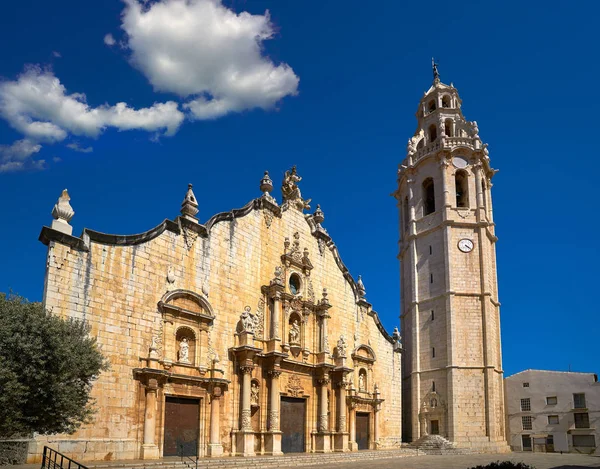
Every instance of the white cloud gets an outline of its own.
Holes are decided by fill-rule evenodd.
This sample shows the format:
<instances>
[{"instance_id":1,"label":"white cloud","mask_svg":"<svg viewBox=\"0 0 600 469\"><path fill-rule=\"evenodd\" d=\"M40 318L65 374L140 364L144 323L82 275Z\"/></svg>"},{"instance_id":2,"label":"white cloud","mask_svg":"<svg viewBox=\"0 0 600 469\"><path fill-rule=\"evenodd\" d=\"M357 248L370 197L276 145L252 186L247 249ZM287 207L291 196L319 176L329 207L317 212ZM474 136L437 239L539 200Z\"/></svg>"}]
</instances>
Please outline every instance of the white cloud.
<instances>
[{"instance_id":1,"label":"white cloud","mask_svg":"<svg viewBox=\"0 0 600 469\"><path fill-rule=\"evenodd\" d=\"M79 145L80 144L76 142L65 145L68 146L66 147L74 151L82 153L89 153L93 152L93 148L91 147L83 147Z\"/></svg>"},{"instance_id":2,"label":"white cloud","mask_svg":"<svg viewBox=\"0 0 600 469\"><path fill-rule=\"evenodd\" d=\"M12 145L0 145L0 173L18 171L28 167L40 169L45 164L44 160L33 161L30 157L40 151L41 145L26 139L14 141Z\"/></svg>"},{"instance_id":3,"label":"white cloud","mask_svg":"<svg viewBox=\"0 0 600 469\"><path fill-rule=\"evenodd\" d=\"M60 58L63 56L57 51L53 51L52 54L55 58Z\"/></svg>"},{"instance_id":4,"label":"white cloud","mask_svg":"<svg viewBox=\"0 0 600 469\"><path fill-rule=\"evenodd\" d=\"M27 137L35 140L53 142L64 140L70 134L95 137L108 127L113 127L119 130L129 130L136 129L154 132L162 132L166 135L172 135L176 133L184 118L184 114L178 109L178 104L172 101L153 104L150 108L134 109L122 102L112 106L104 105L93 108L87 104L85 95L80 93L67 94L67 90L57 77L50 71L44 71L37 67L29 67L17 80L0 82L0 115L14 128Z\"/></svg>"},{"instance_id":5,"label":"white cloud","mask_svg":"<svg viewBox=\"0 0 600 469\"><path fill-rule=\"evenodd\" d=\"M263 54L262 42L273 37L274 31L267 11L264 15L252 15L246 12L238 14L224 6L220 0L162 0L152 3L135 0L124 0L126 5L122 18L122 27L127 34L127 47L132 51L131 62L144 73L156 90L172 92L190 100L184 107L197 119L213 119L229 113L255 108L270 109L286 95L296 95L299 79L286 63L275 65L271 59Z\"/></svg>"},{"instance_id":6,"label":"white cloud","mask_svg":"<svg viewBox=\"0 0 600 469\"><path fill-rule=\"evenodd\" d=\"M109 46L112 46L116 44L116 41L111 33L109 33L104 36L104 43Z\"/></svg>"}]
</instances>

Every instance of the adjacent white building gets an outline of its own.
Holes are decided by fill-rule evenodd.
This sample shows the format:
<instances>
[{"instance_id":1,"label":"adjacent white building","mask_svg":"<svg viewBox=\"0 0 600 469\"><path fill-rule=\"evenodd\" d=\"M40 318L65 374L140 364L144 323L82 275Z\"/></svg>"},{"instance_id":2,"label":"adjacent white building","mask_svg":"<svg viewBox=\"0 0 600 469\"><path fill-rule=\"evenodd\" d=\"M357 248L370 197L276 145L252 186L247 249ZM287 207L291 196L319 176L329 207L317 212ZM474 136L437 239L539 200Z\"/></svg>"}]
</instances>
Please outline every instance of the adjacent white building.
<instances>
[{"instance_id":1,"label":"adjacent white building","mask_svg":"<svg viewBox=\"0 0 600 469\"><path fill-rule=\"evenodd\" d=\"M513 451L531 451L599 453L600 435L600 386L597 375L593 373L565 372L538 370L526 370L505 379L505 389L507 416L508 441Z\"/></svg>"}]
</instances>

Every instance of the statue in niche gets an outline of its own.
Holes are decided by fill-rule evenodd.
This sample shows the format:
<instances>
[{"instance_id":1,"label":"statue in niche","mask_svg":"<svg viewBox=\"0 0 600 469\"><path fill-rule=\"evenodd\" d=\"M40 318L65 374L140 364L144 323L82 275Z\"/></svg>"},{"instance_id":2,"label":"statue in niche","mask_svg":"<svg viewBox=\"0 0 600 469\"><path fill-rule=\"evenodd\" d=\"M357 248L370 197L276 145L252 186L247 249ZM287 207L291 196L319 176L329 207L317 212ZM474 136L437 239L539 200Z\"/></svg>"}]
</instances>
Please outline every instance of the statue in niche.
<instances>
[{"instance_id":1,"label":"statue in niche","mask_svg":"<svg viewBox=\"0 0 600 469\"><path fill-rule=\"evenodd\" d=\"M297 319L295 319L292 324L291 328L289 332L289 338L290 344L299 344L300 340L300 327L299 323Z\"/></svg>"},{"instance_id":2,"label":"statue in niche","mask_svg":"<svg viewBox=\"0 0 600 469\"><path fill-rule=\"evenodd\" d=\"M252 317L251 310L250 306L246 306L243 313L241 314L240 319L243 333L244 332L248 332L253 333L254 331L254 318Z\"/></svg>"},{"instance_id":3,"label":"statue in niche","mask_svg":"<svg viewBox=\"0 0 600 469\"><path fill-rule=\"evenodd\" d=\"M257 383L256 382L252 382L251 387L251 405L254 406L259 406L259 388Z\"/></svg>"},{"instance_id":4,"label":"statue in niche","mask_svg":"<svg viewBox=\"0 0 600 469\"><path fill-rule=\"evenodd\" d=\"M434 399L431 399L430 405L432 408L436 408L438 404L437 399L433 398Z\"/></svg>"},{"instance_id":5,"label":"statue in niche","mask_svg":"<svg viewBox=\"0 0 600 469\"><path fill-rule=\"evenodd\" d=\"M188 339L184 337L180 342L179 347L179 362L184 363L190 363L189 354L189 344Z\"/></svg>"},{"instance_id":6,"label":"statue in niche","mask_svg":"<svg viewBox=\"0 0 600 469\"><path fill-rule=\"evenodd\" d=\"M338 358L339 357L346 357L347 343L344 335L341 335L337 343L336 350Z\"/></svg>"},{"instance_id":7,"label":"statue in niche","mask_svg":"<svg viewBox=\"0 0 600 469\"><path fill-rule=\"evenodd\" d=\"M363 373L360 373L359 376L359 391L365 391L366 389L365 377Z\"/></svg>"},{"instance_id":8,"label":"statue in niche","mask_svg":"<svg viewBox=\"0 0 600 469\"><path fill-rule=\"evenodd\" d=\"M311 199L306 200L302 199L301 193L297 183L303 179L297 174L296 166L294 165L291 170L286 171L282 185L282 192L284 200L292 202L299 210L310 209L309 202L310 204Z\"/></svg>"}]
</instances>

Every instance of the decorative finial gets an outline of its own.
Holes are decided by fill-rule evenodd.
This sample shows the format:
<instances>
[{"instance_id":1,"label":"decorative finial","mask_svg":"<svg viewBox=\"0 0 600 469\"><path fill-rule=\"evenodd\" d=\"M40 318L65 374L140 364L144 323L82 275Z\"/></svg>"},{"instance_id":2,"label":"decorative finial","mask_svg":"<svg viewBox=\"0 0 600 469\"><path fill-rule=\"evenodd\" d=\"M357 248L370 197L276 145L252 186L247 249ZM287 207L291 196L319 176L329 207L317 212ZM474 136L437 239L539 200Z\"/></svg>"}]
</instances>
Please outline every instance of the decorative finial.
<instances>
[{"instance_id":1,"label":"decorative finial","mask_svg":"<svg viewBox=\"0 0 600 469\"><path fill-rule=\"evenodd\" d=\"M193 222L198 223L198 219L194 216L199 212L197 201L192 189L192 184L188 184L188 189L184 199L181 205L181 213L185 219L189 220Z\"/></svg>"},{"instance_id":2,"label":"decorative finial","mask_svg":"<svg viewBox=\"0 0 600 469\"><path fill-rule=\"evenodd\" d=\"M359 275L357 283L358 295L359 293L360 298L364 298L366 295L366 290L362 280L362 277Z\"/></svg>"},{"instance_id":3,"label":"decorative finial","mask_svg":"<svg viewBox=\"0 0 600 469\"><path fill-rule=\"evenodd\" d=\"M53 209L51 213L54 219L50 228L72 236L73 227L69 223L75 213L69 203L70 199L67 189L64 189Z\"/></svg>"},{"instance_id":4,"label":"decorative finial","mask_svg":"<svg viewBox=\"0 0 600 469\"><path fill-rule=\"evenodd\" d=\"M321 304L329 304L327 288L323 288L322 295Z\"/></svg>"},{"instance_id":5,"label":"decorative finial","mask_svg":"<svg viewBox=\"0 0 600 469\"><path fill-rule=\"evenodd\" d=\"M268 171L265 171L262 179L260 183L260 188L261 192L263 192L265 197L270 198L271 198L270 194L273 190L273 183L269 175Z\"/></svg>"},{"instance_id":6,"label":"decorative finial","mask_svg":"<svg viewBox=\"0 0 600 469\"><path fill-rule=\"evenodd\" d=\"M433 81L434 84L438 84L440 82L440 78L438 68L438 63L436 63L434 58L432 56L432 64L433 76L434 80Z\"/></svg>"},{"instance_id":7,"label":"decorative finial","mask_svg":"<svg viewBox=\"0 0 600 469\"><path fill-rule=\"evenodd\" d=\"M320 207L320 205L317 205L317 207L313 215L313 218L315 222L319 225L324 221L324 214Z\"/></svg>"}]
</instances>

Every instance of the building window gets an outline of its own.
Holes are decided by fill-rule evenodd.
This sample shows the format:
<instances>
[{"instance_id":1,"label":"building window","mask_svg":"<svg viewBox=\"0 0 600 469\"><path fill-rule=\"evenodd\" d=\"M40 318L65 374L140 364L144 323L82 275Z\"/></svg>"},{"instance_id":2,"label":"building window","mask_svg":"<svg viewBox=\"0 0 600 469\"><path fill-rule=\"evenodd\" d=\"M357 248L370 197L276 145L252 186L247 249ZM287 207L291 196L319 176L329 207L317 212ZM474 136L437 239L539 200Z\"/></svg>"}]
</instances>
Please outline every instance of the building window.
<instances>
[{"instance_id":1,"label":"building window","mask_svg":"<svg viewBox=\"0 0 600 469\"><path fill-rule=\"evenodd\" d=\"M574 407L575 409L579 409L586 408L586 406L585 393L577 393L573 394Z\"/></svg>"},{"instance_id":2,"label":"building window","mask_svg":"<svg viewBox=\"0 0 600 469\"><path fill-rule=\"evenodd\" d=\"M532 444L530 435L522 435L522 447L523 451L532 451Z\"/></svg>"},{"instance_id":3,"label":"building window","mask_svg":"<svg viewBox=\"0 0 600 469\"><path fill-rule=\"evenodd\" d=\"M442 97L442 107L445 108L450 108L451 106L451 101L449 96L446 95Z\"/></svg>"},{"instance_id":4,"label":"building window","mask_svg":"<svg viewBox=\"0 0 600 469\"><path fill-rule=\"evenodd\" d=\"M429 249L429 254L432 255L432 247L430 244Z\"/></svg>"},{"instance_id":5,"label":"building window","mask_svg":"<svg viewBox=\"0 0 600 469\"><path fill-rule=\"evenodd\" d=\"M455 179L456 203L457 208L465 208L469 207L468 186L468 177L465 171L460 170L456 172Z\"/></svg>"},{"instance_id":6,"label":"building window","mask_svg":"<svg viewBox=\"0 0 600 469\"><path fill-rule=\"evenodd\" d=\"M431 320L433 321L435 319L434 310L432 310L431 313Z\"/></svg>"},{"instance_id":7,"label":"building window","mask_svg":"<svg viewBox=\"0 0 600 469\"><path fill-rule=\"evenodd\" d=\"M435 141L437 138L437 127L435 124L431 124L429 127L428 131L429 135L429 141L430 143Z\"/></svg>"},{"instance_id":8,"label":"building window","mask_svg":"<svg viewBox=\"0 0 600 469\"><path fill-rule=\"evenodd\" d=\"M444 123L444 132L447 137L453 137L453 121L450 119L446 119Z\"/></svg>"},{"instance_id":9,"label":"building window","mask_svg":"<svg viewBox=\"0 0 600 469\"><path fill-rule=\"evenodd\" d=\"M428 109L429 113L430 113L436 110L436 104L435 100L431 100L428 105Z\"/></svg>"},{"instance_id":10,"label":"building window","mask_svg":"<svg viewBox=\"0 0 600 469\"><path fill-rule=\"evenodd\" d=\"M432 391L435 392L436 392L435 380L434 382L433 380L432 385Z\"/></svg>"},{"instance_id":11,"label":"building window","mask_svg":"<svg viewBox=\"0 0 600 469\"><path fill-rule=\"evenodd\" d=\"M522 416L522 429L525 430L532 430L532 416Z\"/></svg>"},{"instance_id":12,"label":"building window","mask_svg":"<svg viewBox=\"0 0 600 469\"><path fill-rule=\"evenodd\" d=\"M554 439L552 434L548 435L547 436L546 441L546 445L553 447L554 443ZM548 449L548 451L552 451L552 449Z\"/></svg>"},{"instance_id":13,"label":"building window","mask_svg":"<svg viewBox=\"0 0 600 469\"><path fill-rule=\"evenodd\" d=\"M551 425L555 425L559 424L559 416L557 415L549 415L548 418L548 424Z\"/></svg>"},{"instance_id":14,"label":"building window","mask_svg":"<svg viewBox=\"0 0 600 469\"><path fill-rule=\"evenodd\" d=\"M408 201L408 197L405 197L404 202L403 208L404 226L404 231L408 230L409 224L409 212Z\"/></svg>"},{"instance_id":15,"label":"building window","mask_svg":"<svg viewBox=\"0 0 600 469\"><path fill-rule=\"evenodd\" d=\"M573 446L576 447L588 447L592 448L596 446L595 441L595 436L593 435L573 435Z\"/></svg>"},{"instance_id":16,"label":"building window","mask_svg":"<svg viewBox=\"0 0 600 469\"><path fill-rule=\"evenodd\" d=\"M547 405L557 405L557 397L555 396L548 396L546 399Z\"/></svg>"},{"instance_id":17,"label":"building window","mask_svg":"<svg viewBox=\"0 0 600 469\"><path fill-rule=\"evenodd\" d=\"M433 275L431 272L430 277L430 283L433 283Z\"/></svg>"},{"instance_id":18,"label":"building window","mask_svg":"<svg viewBox=\"0 0 600 469\"><path fill-rule=\"evenodd\" d=\"M588 413L575 413L574 416L575 428L590 428L589 415Z\"/></svg>"},{"instance_id":19,"label":"building window","mask_svg":"<svg viewBox=\"0 0 600 469\"><path fill-rule=\"evenodd\" d=\"M528 388L529 386L529 382L524 382L523 385L524 388Z\"/></svg>"},{"instance_id":20,"label":"building window","mask_svg":"<svg viewBox=\"0 0 600 469\"><path fill-rule=\"evenodd\" d=\"M435 196L433 178L428 178L423 181L422 188L423 188L424 216L429 214L435 212Z\"/></svg>"},{"instance_id":21,"label":"building window","mask_svg":"<svg viewBox=\"0 0 600 469\"><path fill-rule=\"evenodd\" d=\"M432 357L435 358L435 347L433 347L432 350Z\"/></svg>"},{"instance_id":22,"label":"building window","mask_svg":"<svg viewBox=\"0 0 600 469\"><path fill-rule=\"evenodd\" d=\"M521 411L531 411L531 402L530 398L525 398L520 400L521 404Z\"/></svg>"}]
</instances>

